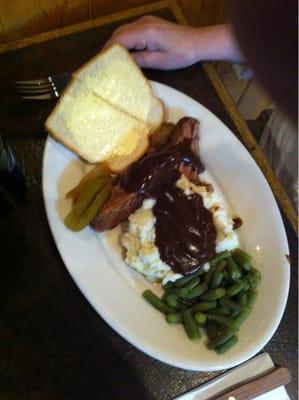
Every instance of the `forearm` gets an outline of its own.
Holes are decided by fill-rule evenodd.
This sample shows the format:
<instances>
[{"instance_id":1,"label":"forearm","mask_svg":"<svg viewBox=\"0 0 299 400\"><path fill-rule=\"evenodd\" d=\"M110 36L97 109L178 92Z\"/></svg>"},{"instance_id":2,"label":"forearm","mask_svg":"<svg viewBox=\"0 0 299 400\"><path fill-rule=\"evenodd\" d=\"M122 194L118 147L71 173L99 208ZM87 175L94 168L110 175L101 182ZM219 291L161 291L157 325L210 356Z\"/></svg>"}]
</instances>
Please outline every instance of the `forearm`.
<instances>
[{"instance_id":1,"label":"forearm","mask_svg":"<svg viewBox=\"0 0 299 400\"><path fill-rule=\"evenodd\" d=\"M231 28L227 23L222 25L218 25L205 27L196 29L195 33L197 37L194 43L194 56L197 61L206 61L221 60L233 62L241 63L245 61L243 56L241 53L231 29Z\"/></svg>"}]
</instances>

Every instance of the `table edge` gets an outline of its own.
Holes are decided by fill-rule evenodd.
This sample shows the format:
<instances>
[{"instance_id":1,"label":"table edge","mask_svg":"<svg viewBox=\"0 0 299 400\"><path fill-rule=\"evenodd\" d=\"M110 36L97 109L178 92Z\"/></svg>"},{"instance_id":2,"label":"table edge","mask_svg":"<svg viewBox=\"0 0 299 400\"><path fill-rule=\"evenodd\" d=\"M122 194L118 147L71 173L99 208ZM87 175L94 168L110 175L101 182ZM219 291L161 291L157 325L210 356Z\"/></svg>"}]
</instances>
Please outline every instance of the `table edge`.
<instances>
[{"instance_id":1,"label":"table edge","mask_svg":"<svg viewBox=\"0 0 299 400\"><path fill-rule=\"evenodd\" d=\"M91 29L132 17L155 11L166 8L171 8L171 1L167 0L163 0L154 2L110 14L86 21L81 22L45 32L32 36L2 44L0 44L0 54L9 52L40 43L61 37Z\"/></svg>"}]
</instances>

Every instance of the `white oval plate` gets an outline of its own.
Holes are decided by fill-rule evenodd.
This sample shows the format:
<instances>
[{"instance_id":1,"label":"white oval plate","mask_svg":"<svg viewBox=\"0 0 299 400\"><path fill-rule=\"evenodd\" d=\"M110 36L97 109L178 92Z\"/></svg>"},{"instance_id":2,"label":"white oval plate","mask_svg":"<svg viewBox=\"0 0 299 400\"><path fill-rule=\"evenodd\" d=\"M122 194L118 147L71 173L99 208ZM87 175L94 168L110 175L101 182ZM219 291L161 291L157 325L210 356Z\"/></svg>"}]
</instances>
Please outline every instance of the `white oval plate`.
<instances>
[{"instance_id":1,"label":"white oval plate","mask_svg":"<svg viewBox=\"0 0 299 400\"><path fill-rule=\"evenodd\" d=\"M252 313L239 332L239 343L226 354L220 356L206 349L204 336L199 342L194 343L188 339L181 326L171 326L166 323L163 316L149 305L141 296L142 290L152 286L123 262L118 241L118 229L104 234L97 234L89 227L78 233L73 233L64 227L62 219L70 209L70 203L64 199L64 194L75 185L84 173L83 163L73 154L64 147L50 138L47 139L43 160L43 191L47 215L52 233L59 251L68 270L77 285L94 308L111 327L129 342L145 353L168 364L186 369L206 371L229 368L245 361L261 350L274 334L282 317L287 299L289 287L289 265L285 256L289 253L286 235L277 204L266 180L251 156L228 128L208 110L189 97L167 86L153 82L154 91L164 101L169 113L168 120L175 122L181 117L187 115L200 119L200 154L209 174L209 178L223 196L235 215L240 216L244 223L239 233L243 249L253 256L256 267L261 270L263 277L259 290L259 295Z\"/></svg>"}]
</instances>

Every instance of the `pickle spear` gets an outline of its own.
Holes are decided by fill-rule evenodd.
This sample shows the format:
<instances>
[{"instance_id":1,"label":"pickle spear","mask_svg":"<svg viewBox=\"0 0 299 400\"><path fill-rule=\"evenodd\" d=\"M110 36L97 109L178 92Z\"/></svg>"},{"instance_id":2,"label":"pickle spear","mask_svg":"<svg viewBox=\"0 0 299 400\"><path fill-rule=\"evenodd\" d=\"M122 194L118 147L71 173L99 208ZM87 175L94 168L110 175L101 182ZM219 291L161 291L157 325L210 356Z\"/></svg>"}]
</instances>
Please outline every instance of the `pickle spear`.
<instances>
[{"instance_id":1,"label":"pickle spear","mask_svg":"<svg viewBox=\"0 0 299 400\"><path fill-rule=\"evenodd\" d=\"M162 147L167 144L175 126L175 124L171 123L165 123L161 126L160 131L160 139L158 143L157 144L157 149L161 148Z\"/></svg>"},{"instance_id":2,"label":"pickle spear","mask_svg":"<svg viewBox=\"0 0 299 400\"><path fill-rule=\"evenodd\" d=\"M111 193L113 186L111 182L109 182L104 185L102 189L94 198L87 208L83 212L80 216L72 210L67 216L64 221L66 226L73 231L79 231L88 225L97 214L103 206L108 199Z\"/></svg>"},{"instance_id":3,"label":"pickle spear","mask_svg":"<svg viewBox=\"0 0 299 400\"><path fill-rule=\"evenodd\" d=\"M109 176L105 177L96 178L87 182L86 183L76 199L73 203L73 205L72 212L79 217L83 214L83 213L88 207L97 195L109 181Z\"/></svg>"},{"instance_id":4,"label":"pickle spear","mask_svg":"<svg viewBox=\"0 0 299 400\"><path fill-rule=\"evenodd\" d=\"M66 194L65 197L68 198L72 199L75 201L78 196L82 190L84 190L85 187L87 183L91 180L105 176L107 177L110 175L110 171L107 164L105 163L99 163L91 170L80 180L79 184Z\"/></svg>"}]
</instances>

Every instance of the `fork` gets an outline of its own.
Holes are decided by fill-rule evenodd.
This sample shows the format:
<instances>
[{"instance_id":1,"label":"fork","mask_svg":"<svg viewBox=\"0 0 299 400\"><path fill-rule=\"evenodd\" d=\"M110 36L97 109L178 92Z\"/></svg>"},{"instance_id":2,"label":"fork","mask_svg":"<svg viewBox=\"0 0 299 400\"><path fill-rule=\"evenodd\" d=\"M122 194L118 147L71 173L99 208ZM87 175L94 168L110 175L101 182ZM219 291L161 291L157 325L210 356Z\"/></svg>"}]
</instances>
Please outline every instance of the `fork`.
<instances>
[{"instance_id":1,"label":"fork","mask_svg":"<svg viewBox=\"0 0 299 400\"><path fill-rule=\"evenodd\" d=\"M24 80L16 81L15 84L16 89L22 99L31 100L44 100L55 99L59 98L62 92L71 78L71 73L65 72L43 78L32 80Z\"/></svg>"}]
</instances>

